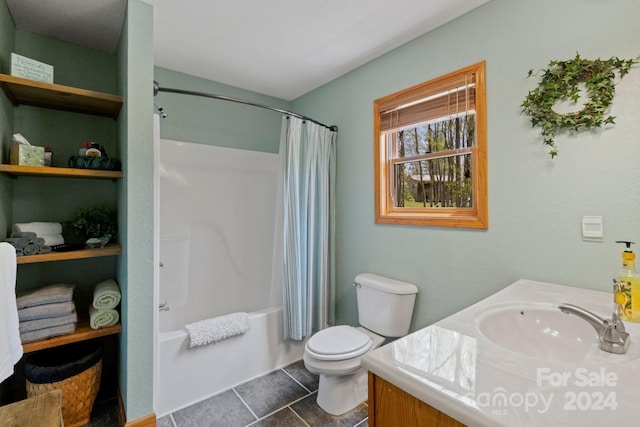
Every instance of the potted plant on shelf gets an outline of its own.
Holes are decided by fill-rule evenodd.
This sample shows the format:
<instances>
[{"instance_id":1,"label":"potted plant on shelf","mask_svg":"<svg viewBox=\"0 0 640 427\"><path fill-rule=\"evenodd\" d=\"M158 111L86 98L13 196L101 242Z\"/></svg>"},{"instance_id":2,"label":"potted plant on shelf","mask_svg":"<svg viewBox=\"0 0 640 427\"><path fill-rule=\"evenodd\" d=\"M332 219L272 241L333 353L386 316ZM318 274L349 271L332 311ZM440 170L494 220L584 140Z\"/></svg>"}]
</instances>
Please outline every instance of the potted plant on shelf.
<instances>
[{"instance_id":1,"label":"potted plant on shelf","mask_svg":"<svg viewBox=\"0 0 640 427\"><path fill-rule=\"evenodd\" d=\"M117 218L115 210L105 207L95 207L91 208L81 209L76 212L73 217L68 223L69 228L84 239L87 246L95 248L98 247L104 247L109 240L117 235Z\"/></svg>"}]
</instances>

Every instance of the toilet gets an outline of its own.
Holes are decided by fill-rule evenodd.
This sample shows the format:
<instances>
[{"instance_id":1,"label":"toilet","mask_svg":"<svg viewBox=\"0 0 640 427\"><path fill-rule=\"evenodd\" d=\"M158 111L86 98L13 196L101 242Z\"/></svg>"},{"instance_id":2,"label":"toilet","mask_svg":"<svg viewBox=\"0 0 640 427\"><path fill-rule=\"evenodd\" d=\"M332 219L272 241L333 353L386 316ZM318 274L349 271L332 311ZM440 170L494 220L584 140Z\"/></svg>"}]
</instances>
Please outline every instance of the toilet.
<instances>
[{"instance_id":1,"label":"toilet","mask_svg":"<svg viewBox=\"0 0 640 427\"><path fill-rule=\"evenodd\" d=\"M319 375L319 384L317 398L317 404L326 412L332 415L340 415L352 410L367 399L367 371L361 367L360 358L368 352L381 346L387 338L396 338L406 335L409 330L415 299L418 289L414 284L399 281L369 273L356 275L354 282L356 289L359 327L343 325L330 327L316 333L307 341L303 357L304 364L309 372Z\"/></svg>"}]
</instances>

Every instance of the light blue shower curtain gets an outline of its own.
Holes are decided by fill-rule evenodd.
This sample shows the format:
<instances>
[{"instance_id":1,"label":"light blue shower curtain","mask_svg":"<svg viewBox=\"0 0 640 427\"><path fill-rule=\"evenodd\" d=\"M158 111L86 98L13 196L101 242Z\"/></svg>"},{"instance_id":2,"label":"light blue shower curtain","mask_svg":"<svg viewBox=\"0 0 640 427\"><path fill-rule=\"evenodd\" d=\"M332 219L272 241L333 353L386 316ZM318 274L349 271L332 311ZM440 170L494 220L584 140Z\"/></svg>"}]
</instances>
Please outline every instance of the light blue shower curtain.
<instances>
[{"instance_id":1,"label":"light blue shower curtain","mask_svg":"<svg viewBox=\"0 0 640 427\"><path fill-rule=\"evenodd\" d=\"M337 132L320 125L293 117L283 117L280 151L283 161L283 259L283 307L285 339L300 340L329 325L334 323L334 224L336 149Z\"/></svg>"}]
</instances>

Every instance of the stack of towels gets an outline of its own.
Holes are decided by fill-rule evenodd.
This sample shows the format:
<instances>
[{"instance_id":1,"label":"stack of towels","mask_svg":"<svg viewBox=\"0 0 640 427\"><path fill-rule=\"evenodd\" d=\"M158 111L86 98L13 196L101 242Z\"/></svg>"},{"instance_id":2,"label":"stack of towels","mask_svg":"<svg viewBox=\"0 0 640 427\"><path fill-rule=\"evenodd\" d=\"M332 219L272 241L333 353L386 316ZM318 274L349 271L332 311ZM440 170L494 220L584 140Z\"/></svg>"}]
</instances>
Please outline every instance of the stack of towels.
<instances>
[{"instance_id":1,"label":"stack of towels","mask_svg":"<svg viewBox=\"0 0 640 427\"><path fill-rule=\"evenodd\" d=\"M121 293L117 283L113 279L109 279L97 284L94 290L92 304L89 308L90 325L92 329L97 329L114 325L118 323L119 319L119 314L116 308L120 302L121 298Z\"/></svg>"},{"instance_id":2,"label":"stack of towels","mask_svg":"<svg viewBox=\"0 0 640 427\"><path fill-rule=\"evenodd\" d=\"M62 234L62 226L60 223L44 222L32 222L30 223L18 223L13 225L12 230L11 237L6 239L6 242L11 244L16 250L16 256L40 254L51 252L51 246L65 243Z\"/></svg>"},{"instance_id":3,"label":"stack of towels","mask_svg":"<svg viewBox=\"0 0 640 427\"><path fill-rule=\"evenodd\" d=\"M73 299L74 286L66 284L54 284L17 296L16 301L18 312L20 337L23 344L56 336L69 334L75 331L78 320Z\"/></svg>"}]
</instances>

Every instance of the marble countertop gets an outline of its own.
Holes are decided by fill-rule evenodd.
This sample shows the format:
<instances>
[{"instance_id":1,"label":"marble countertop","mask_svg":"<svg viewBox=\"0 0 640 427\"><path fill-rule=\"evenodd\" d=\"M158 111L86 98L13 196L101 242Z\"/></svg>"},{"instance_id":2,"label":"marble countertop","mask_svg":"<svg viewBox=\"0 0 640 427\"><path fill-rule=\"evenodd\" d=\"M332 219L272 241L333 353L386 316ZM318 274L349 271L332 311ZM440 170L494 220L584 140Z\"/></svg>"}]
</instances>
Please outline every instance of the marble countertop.
<instances>
[{"instance_id":1,"label":"marble countertop","mask_svg":"<svg viewBox=\"0 0 640 427\"><path fill-rule=\"evenodd\" d=\"M479 302L430 326L410 334L365 355L361 361L365 368L442 412L469 426L541 427L564 426L635 425L640 418L640 324L624 322L632 341L625 355L606 353L599 349L596 331L593 329L593 344L585 354L571 360L563 360L553 356L533 357L510 350L495 343L479 332L478 323L483 314L496 307L518 305L525 307L535 306L553 308L562 303L575 304L605 318L610 318L613 306L611 293L601 292L522 279Z\"/></svg>"}]
</instances>

